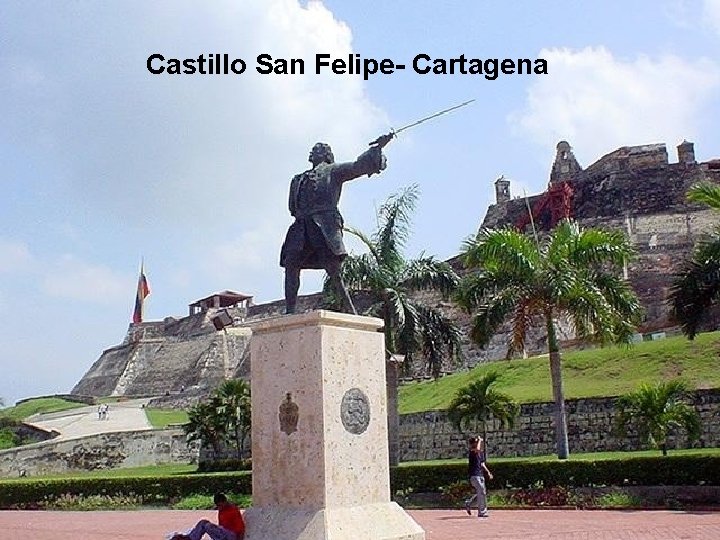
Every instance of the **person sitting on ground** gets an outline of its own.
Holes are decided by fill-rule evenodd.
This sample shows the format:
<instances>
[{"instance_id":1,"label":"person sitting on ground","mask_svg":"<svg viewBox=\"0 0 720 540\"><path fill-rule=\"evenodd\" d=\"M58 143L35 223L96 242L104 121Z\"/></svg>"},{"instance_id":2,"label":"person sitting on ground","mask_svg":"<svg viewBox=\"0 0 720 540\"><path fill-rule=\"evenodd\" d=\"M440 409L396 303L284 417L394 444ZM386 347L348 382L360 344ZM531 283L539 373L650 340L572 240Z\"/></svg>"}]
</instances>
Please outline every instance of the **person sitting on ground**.
<instances>
[{"instance_id":1,"label":"person sitting on ground","mask_svg":"<svg viewBox=\"0 0 720 540\"><path fill-rule=\"evenodd\" d=\"M198 522L196 526L190 531L186 533L175 533L170 540L201 540L206 533L213 540L244 540L245 530L245 524L241 513L236 505L228 501L227 497L222 493L217 493L214 497L214 502L218 510L218 525L204 519Z\"/></svg>"}]
</instances>

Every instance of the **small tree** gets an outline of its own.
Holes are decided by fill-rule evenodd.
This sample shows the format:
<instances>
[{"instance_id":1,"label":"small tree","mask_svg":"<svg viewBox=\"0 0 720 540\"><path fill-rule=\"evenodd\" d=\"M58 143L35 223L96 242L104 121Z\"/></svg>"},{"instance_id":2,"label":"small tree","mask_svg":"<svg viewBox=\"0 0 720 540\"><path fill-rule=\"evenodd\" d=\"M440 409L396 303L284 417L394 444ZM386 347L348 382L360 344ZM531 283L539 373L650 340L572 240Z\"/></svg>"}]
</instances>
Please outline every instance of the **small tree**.
<instances>
[{"instance_id":1,"label":"small tree","mask_svg":"<svg viewBox=\"0 0 720 540\"><path fill-rule=\"evenodd\" d=\"M235 447L237 457L241 459L246 439L251 427L250 412L250 386L246 381L239 379L231 379L224 382L214 393L208 401L199 403L188 411L189 421L184 427L189 442L198 441L204 446L210 446L217 455L228 442Z\"/></svg>"},{"instance_id":2,"label":"small tree","mask_svg":"<svg viewBox=\"0 0 720 540\"><path fill-rule=\"evenodd\" d=\"M369 237L360 231L350 228L344 229L360 240L368 252L358 255L350 254L344 261L342 271L344 280L352 291L362 291L369 295L372 303L365 314L383 318L387 354L402 355L407 370L420 355L425 363L425 370L437 379L441 375L444 359L452 363L458 360L461 348L461 334L455 324L439 310L416 299L415 293L428 292L447 298L455 291L460 279L449 264L424 254L415 259L407 259L402 252L410 234L411 214L415 207L419 190L415 184L391 196L378 210L378 229ZM327 296L332 302L331 287L326 279L325 290Z\"/></svg>"},{"instance_id":3,"label":"small tree","mask_svg":"<svg viewBox=\"0 0 720 540\"><path fill-rule=\"evenodd\" d=\"M224 382L218 390L217 395L220 399L222 404L220 408L219 412L225 416L225 421L227 428L227 436L232 437L238 459L242 458L246 439L251 427L250 414L251 410L250 389L250 385L245 381L241 379L232 379Z\"/></svg>"},{"instance_id":4,"label":"small tree","mask_svg":"<svg viewBox=\"0 0 720 540\"><path fill-rule=\"evenodd\" d=\"M697 440L700 434L700 417L694 408L684 401L689 397L685 384L679 380L660 382L655 385L644 384L636 391L620 397L617 402L618 415L617 420L617 426L620 433L627 434L627 423L633 419L637 423L640 436L651 445L660 449L663 456L667 456L667 441L669 433L673 430L679 428L685 431L689 442Z\"/></svg>"},{"instance_id":5,"label":"small tree","mask_svg":"<svg viewBox=\"0 0 720 540\"><path fill-rule=\"evenodd\" d=\"M188 411L188 422L183 427L186 434L188 442L199 441L202 446L210 446L216 454L220 453L227 433L227 422L224 414L220 412L222 403L219 397L214 396L207 402L199 402Z\"/></svg>"},{"instance_id":6,"label":"small tree","mask_svg":"<svg viewBox=\"0 0 720 540\"><path fill-rule=\"evenodd\" d=\"M463 424L469 427L471 423L480 424L487 449L487 422L491 416L499 421L501 428L513 428L515 420L519 413L519 406L511 397L492 388L499 378L497 372L492 371L482 377L459 390L448 408L448 418L456 427L461 432Z\"/></svg>"},{"instance_id":7,"label":"small tree","mask_svg":"<svg viewBox=\"0 0 720 540\"><path fill-rule=\"evenodd\" d=\"M671 309L671 314L686 336L692 340L700 328L708 312L720 299L720 228L716 228L713 232L696 245L691 257L685 261L674 278L668 301ZM687 197L689 201L705 204L715 210L720 210L720 186L708 183L701 183L693 186L688 192Z\"/></svg>"}]
</instances>

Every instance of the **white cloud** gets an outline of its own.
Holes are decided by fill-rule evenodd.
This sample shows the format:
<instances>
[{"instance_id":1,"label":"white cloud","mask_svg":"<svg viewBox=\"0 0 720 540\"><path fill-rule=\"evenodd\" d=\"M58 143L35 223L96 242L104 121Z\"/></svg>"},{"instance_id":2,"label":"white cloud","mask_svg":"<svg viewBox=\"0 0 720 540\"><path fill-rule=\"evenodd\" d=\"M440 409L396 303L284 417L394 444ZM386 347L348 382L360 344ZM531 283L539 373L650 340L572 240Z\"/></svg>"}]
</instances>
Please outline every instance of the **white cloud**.
<instances>
[{"instance_id":1,"label":"white cloud","mask_svg":"<svg viewBox=\"0 0 720 540\"><path fill-rule=\"evenodd\" d=\"M367 99L361 77L313 73L316 52L346 59L353 51L351 30L319 2L291 0L226 0L213 3L213 9L199 10L194 2L172 1L136 4L136 9L124 9L120 19L112 6L100 9L90 4L75 5L47 4L37 23L48 35L39 43L26 34L7 38L18 50L0 51L0 66L28 85L42 83L43 93L29 92L18 83L0 108L7 129L20 144L34 146L45 155L51 155L85 208L101 216L117 216L139 225L158 227L201 228L207 220L232 219L241 214L247 222L264 215L284 216L284 207L274 202L284 198L289 177L306 164L307 151L318 140L330 141L339 156L356 153L386 121L384 115ZM155 52L170 58L191 58L216 52L245 59L248 69L241 75L151 75L146 68L146 57ZM304 58L305 76L261 75L255 71L256 57L263 52L275 58ZM63 20L63 25L49 24L55 17Z\"/></svg>"},{"instance_id":2,"label":"white cloud","mask_svg":"<svg viewBox=\"0 0 720 540\"><path fill-rule=\"evenodd\" d=\"M212 262L211 267L217 275L225 277L236 273L241 270L255 270L267 268L269 262L279 258L280 243L284 232L281 223L267 223L257 224L254 230L241 232L237 238L219 244L211 249L211 257L207 260Z\"/></svg>"},{"instance_id":3,"label":"white cloud","mask_svg":"<svg viewBox=\"0 0 720 540\"><path fill-rule=\"evenodd\" d=\"M42 280L42 288L45 293L55 297L100 304L113 305L126 301L130 297L135 286L135 279L128 275L121 275L105 266L88 263L77 259L71 255L67 255L49 266Z\"/></svg>"},{"instance_id":4,"label":"white cloud","mask_svg":"<svg viewBox=\"0 0 720 540\"><path fill-rule=\"evenodd\" d=\"M543 49L538 56L548 60L549 75L538 77L529 89L524 109L511 114L509 119L518 133L528 136L546 148L550 154L558 140L567 139L573 146L576 155L584 166L620 146L659 142L678 143L684 138L691 140L695 138L704 119L700 114L713 99L717 100L717 91L720 86L720 66L712 60L701 58L690 62L672 55L655 58L640 56L632 60L616 58L604 47L595 47L577 51L566 49Z\"/></svg>"},{"instance_id":5,"label":"white cloud","mask_svg":"<svg viewBox=\"0 0 720 540\"><path fill-rule=\"evenodd\" d=\"M152 257L153 242L167 250L167 256L202 262L212 250L212 243L233 238L218 248L223 261L205 274L222 273L239 287L260 287L261 264L275 268L284 229L288 225L287 192L291 177L309 166L307 152L318 139L331 143L338 159L358 155L389 121L366 95L362 77L330 74L315 75L313 62L316 52L344 58L353 53L351 31L320 2L291 0L217 0L211 9L198 10L196 2L174 0L154 2L134 2L133 6L48 3L29 15L17 8L21 20L32 20L45 39L35 40L32 33L6 28L11 49L0 52L0 68L21 75L0 104L0 137L6 132L17 144L45 157L58 178L49 178L72 203L72 210L89 223L118 223L138 231L139 249ZM191 58L216 52L246 59L247 71L241 75L150 75L145 60L156 51L168 58ZM257 74L255 58L264 52L276 58L304 58L304 76ZM69 292L54 279L52 290Z\"/></svg>"},{"instance_id":6,"label":"white cloud","mask_svg":"<svg viewBox=\"0 0 720 540\"><path fill-rule=\"evenodd\" d=\"M720 0L704 0L703 13L703 17L706 22L716 31L720 34Z\"/></svg>"},{"instance_id":7,"label":"white cloud","mask_svg":"<svg viewBox=\"0 0 720 540\"><path fill-rule=\"evenodd\" d=\"M26 268L32 258L29 250L26 244L12 241L0 238L0 273L8 273L17 271Z\"/></svg>"}]
</instances>

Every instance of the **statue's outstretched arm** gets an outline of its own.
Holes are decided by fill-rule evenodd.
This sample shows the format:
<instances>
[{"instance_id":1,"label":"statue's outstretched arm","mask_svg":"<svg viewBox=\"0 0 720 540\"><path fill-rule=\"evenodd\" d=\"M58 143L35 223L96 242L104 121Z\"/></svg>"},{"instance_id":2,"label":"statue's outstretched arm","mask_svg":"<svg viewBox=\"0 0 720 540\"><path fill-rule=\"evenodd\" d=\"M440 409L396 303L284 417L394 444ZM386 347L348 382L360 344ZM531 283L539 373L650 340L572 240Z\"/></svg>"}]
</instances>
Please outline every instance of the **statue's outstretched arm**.
<instances>
[{"instance_id":1,"label":"statue's outstretched arm","mask_svg":"<svg viewBox=\"0 0 720 540\"><path fill-rule=\"evenodd\" d=\"M333 179L340 182L343 182L354 179L366 174L369 176L373 174L378 174L386 168L386 158L382 153L382 149L377 146L373 146L361 155L353 162L337 164L333 171Z\"/></svg>"}]
</instances>

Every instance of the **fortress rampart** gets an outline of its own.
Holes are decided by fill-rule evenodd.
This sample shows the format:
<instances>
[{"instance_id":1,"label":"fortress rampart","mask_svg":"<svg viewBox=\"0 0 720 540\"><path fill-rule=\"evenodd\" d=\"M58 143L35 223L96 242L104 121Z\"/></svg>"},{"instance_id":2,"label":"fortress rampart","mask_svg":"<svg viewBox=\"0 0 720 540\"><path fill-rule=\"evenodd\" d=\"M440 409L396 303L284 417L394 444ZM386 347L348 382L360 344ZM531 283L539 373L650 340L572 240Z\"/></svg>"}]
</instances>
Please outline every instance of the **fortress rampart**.
<instances>
[{"instance_id":1,"label":"fortress rampart","mask_svg":"<svg viewBox=\"0 0 720 540\"><path fill-rule=\"evenodd\" d=\"M672 277L697 241L720 223L718 214L700 205L687 203L686 192L690 186L700 181L720 183L720 160L696 163L693 143L683 142L677 149L678 162L670 164L665 144L654 144L619 148L583 169L574 156L569 144L563 141L558 144L546 192L526 198L511 198L511 181L501 177L495 183L496 203L489 207L482 222L481 227L515 226L531 231L528 206L532 209L535 226L541 231L549 230L559 217L568 214L587 227L599 227L625 231L639 256L627 266L627 276L645 308L645 318L639 332L650 333L673 328L666 303ZM191 304L189 316L130 325L124 342L105 350L71 392L75 395L153 395L169 397L165 402L173 403L172 397L182 394L184 402L207 394L229 377L249 377L249 327L253 321L281 315L284 311L283 300L253 306L251 296L225 291ZM506 334L500 332L485 349L476 348L466 337L463 349L466 365L505 358L507 354ZM467 336L471 319L464 312L435 296L420 294L423 300L440 308L454 319ZM544 353L546 337L542 328L531 329L527 342L527 354ZM298 298L298 312L324 307L320 293ZM560 339L570 343L574 336L569 325L559 320ZM354 300L360 311L370 303L360 293ZM456 256L448 261L459 273L464 269ZM218 326L217 318L221 315L228 320ZM715 328L710 320L707 328Z\"/></svg>"}]
</instances>

